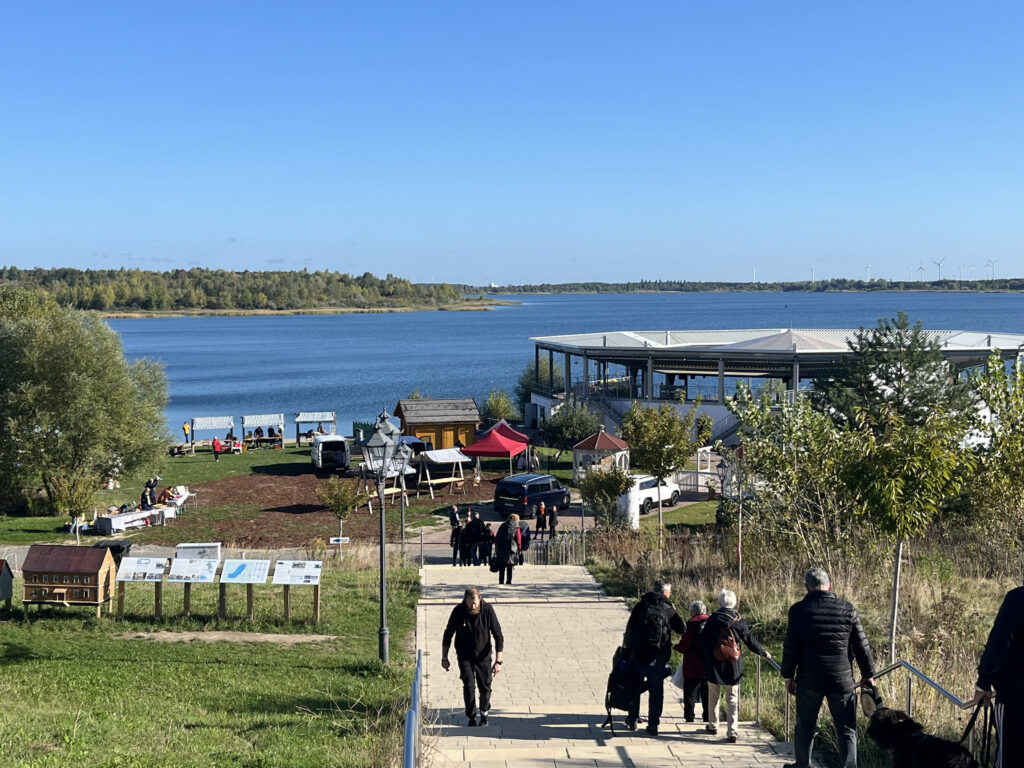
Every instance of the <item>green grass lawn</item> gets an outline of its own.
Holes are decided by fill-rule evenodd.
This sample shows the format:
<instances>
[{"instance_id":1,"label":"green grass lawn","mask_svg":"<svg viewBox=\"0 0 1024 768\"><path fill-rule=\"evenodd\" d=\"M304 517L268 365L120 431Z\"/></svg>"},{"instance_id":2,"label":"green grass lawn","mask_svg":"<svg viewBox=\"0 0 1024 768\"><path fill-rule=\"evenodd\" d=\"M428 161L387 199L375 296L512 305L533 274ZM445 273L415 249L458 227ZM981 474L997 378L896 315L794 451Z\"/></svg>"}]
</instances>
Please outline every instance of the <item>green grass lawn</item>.
<instances>
[{"instance_id":1,"label":"green grass lawn","mask_svg":"<svg viewBox=\"0 0 1024 768\"><path fill-rule=\"evenodd\" d=\"M687 505L682 505L669 509L663 509L662 517L667 530L679 527L700 527L705 525L714 524L718 501L702 501ZM642 528L657 529L658 523L658 517L656 509L648 516L642 517L640 523Z\"/></svg>"},{"instance_id":2,"label":"green grass lawn","mask_svg":"<svg viewBox=\"0 0 1024 768\"><path fill-rule=\"evenodd\" d=\"M5 516L0 515L0 544L20 545L49 542L58 543L74 542L74 536L63 531L63 526L67 521L63 518L50 516L40 517L27 517Z\"/></svg>"},{"instance_id":3,"label":"green grass lawn","mask_svg":"<svg viewBox=\"0 0 1024 768\"><path fill-rule=\"evenodd\" d=\"M321 625L311 627L312 588L292 588L292 620L283 621L280 587L256 587L256 623L245 620L245 588L229 587L229 620L216 619L217 587L195 584L192 594L192 619L181 619L182 585L164 585L165 623L153 619L153 586L146 584L127 584L126 619L97 618L87 609L31 611L31 621L24 621L19 601L7 620L0 620L0 742L5 767L96 766L153 768L197 766L383 766L400 746L413 663L406 647L414 626L418 588L415 570L389 571L389 621L392 664L386 668L377 661L378 587L375 572L346 572L329 569L324 572ZM280 633L313 632L340 636L336 640L285 647L265 642L165 642L124 638L124 634L162 629L200 631L206 628Z\"/></svg>"}]
</instances>

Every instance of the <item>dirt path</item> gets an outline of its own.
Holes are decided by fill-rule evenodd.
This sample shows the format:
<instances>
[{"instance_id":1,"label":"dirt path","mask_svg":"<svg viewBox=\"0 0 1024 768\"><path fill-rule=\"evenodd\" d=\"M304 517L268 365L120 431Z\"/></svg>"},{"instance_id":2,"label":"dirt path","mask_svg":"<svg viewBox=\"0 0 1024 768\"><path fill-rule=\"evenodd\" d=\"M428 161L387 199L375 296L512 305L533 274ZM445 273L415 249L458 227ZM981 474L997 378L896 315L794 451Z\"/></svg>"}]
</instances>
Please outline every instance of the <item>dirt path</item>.
<instances>
[{"instance_id":1,"label":"dirt path","mask_svg":"<svg viewBox=\"0 0 1024 768\"><path fill-rule=\"evenodd\" d=\"M218 642L268 642L275 643L285 646L291 646L303 643L321 642L338 639L337 635L287 634L254 633L235 631L182 632L159 631L148 633L138 632L122 634L122 639L142 639L160 642L189 642L197 640L209 643Z\"/></svg>"}]
</instances>

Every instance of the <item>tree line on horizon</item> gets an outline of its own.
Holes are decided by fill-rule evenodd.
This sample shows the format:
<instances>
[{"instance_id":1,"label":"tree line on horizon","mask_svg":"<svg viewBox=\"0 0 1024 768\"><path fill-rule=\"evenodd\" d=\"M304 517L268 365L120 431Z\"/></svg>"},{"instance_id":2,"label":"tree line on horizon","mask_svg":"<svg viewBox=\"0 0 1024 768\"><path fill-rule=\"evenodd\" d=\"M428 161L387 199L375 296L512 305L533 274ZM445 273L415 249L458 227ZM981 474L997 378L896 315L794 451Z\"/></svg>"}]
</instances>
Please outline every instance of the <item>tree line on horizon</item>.
<instances>
[{"instance_id":1,"label":"tree line on horizon","mask_svg":"<svg viewBox=\"0 0 1024 768\"><path fill-rule=\"evenodd\" d=\"M0 284L9 284L41 294L68 308L103 311L248 310L293 310L323 308L356 308L433 307L462 302L463 292L448 283L418 284L391 274L379 278L368 272L360 276L330 271L231 271L201 268L154 271L124 268L113 270L82 270L67 268L24 268L0 266Z\"/></svg>"},{"instance_id":2,"label":"tree line on horizon","mask_svg":"<svg viewBox=\"0 0 1024 768\"><path fill-rule=\"evenodd\" d=\"M948 279L924 281L874 279L870 281L846 278L834 278L825 280L757 282L722 281L650 280L616 283L596 282L549 283L491 286L456 286L465 292L509 294L526 293L620 293L643 292L808 292L853 291L875 292L880 291L1024 291L1024 278L1010 278L986 280L962 280Z\"/></svg>"}]
</instances>

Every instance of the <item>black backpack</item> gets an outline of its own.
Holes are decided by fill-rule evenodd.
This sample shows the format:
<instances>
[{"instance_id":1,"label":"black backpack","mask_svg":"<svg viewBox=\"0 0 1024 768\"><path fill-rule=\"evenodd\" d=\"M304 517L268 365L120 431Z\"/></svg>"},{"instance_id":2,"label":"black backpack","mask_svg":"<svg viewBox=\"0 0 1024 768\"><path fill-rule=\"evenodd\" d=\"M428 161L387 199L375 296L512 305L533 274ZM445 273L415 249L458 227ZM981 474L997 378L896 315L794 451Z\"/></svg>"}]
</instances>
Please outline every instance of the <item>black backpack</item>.
<instances>
[{"instance_id":1,"label":"black backpack","mask_svg":"<svg viewBox=\"0 0 1024 768\"><path fill-rule=\"evenodd\" d=\"M649 662L661 654L670 642L670 622L665 610L660 604L654 604L644 601L644 614L635 629L635 636L631 643L633 651L641 661Z\"/></svg>"},{"instance_id":2,"label":"black backpack","mask_svg":"<svg viewBox=\"0 0 1024 768\"><path fill-rule=\"evenodd\" d=\"M601 728L610 727L613 736L614 728L612 713L613 709L628 711L635 704L643 690L643 684L635 669L629 662L630 651L621 646L616 649L613 658L613 666L608 678L605 701L607 716Z\"/></svg>"}]
</instances>

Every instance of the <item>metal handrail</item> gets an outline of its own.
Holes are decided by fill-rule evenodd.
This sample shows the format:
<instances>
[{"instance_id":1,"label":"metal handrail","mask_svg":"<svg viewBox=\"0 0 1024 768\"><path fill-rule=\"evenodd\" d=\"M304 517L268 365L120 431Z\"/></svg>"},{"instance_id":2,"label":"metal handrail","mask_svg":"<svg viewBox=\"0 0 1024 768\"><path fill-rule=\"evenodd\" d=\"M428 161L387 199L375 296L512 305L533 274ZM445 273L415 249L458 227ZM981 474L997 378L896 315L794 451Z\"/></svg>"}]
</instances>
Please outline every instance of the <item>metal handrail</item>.
<instances>
[{"instance_id":1,"label":"metal handrail","mask_svg":"<svg viewBox=\"0 0 1024 768\"><path fill-rule=\"evenodd\" d=\"M754 723L760 726L761 696L761 682L762 678L761 669L762 660L765 661L781 674L781 666L773 659L754 654L756 667L755 700L755 718ZM784 736L787 741L789 740L791 721L791 710L790 697L784 692L784 715L785 719L784 732ZM745 656L753 653L747 650L743 655Z\"/></svg>"},{"instance_id":2,"label":"metal handrail","mask_svg":"<svg viewBox=\"0 0 1024 768\"><path fill-rule=\"evenodd\" d=\"M413 681L411 687L410 708L406 711L403 756L403 768L416 768L420 765L421 753L421 713L422 658L423 652L421 648L418 652Z\"/></svg>"}]
</instances>

